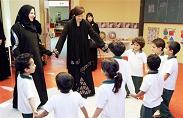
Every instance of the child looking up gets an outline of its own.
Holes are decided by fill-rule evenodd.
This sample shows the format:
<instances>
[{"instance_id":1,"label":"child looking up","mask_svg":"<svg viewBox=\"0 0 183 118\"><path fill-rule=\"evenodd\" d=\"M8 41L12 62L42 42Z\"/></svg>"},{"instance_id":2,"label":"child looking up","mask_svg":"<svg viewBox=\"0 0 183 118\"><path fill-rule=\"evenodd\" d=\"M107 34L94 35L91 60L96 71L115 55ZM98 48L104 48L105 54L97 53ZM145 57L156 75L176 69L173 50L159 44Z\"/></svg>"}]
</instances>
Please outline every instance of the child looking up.
<instances>
[{"instance_id":1,"label":"child looking up","mask_svg":"<svg viewBox=\"0 0 183 118\"><path fill-rule=\"evenodd\" d=\"M36 64L35 66L34 61L32 55L28 53L24 53L22 54L21 54L16 58L15 63L16 71L19 73L17 78L17 82L18 100L18 109L22 114L23 118L33 118L33 116L37 115L37 108L40 103L40 101L35 85L32 77L31 74L35 72Z\"/></svg>"},{"instance_id":2,"label":"child looking up","mask_svg":"<svg viewBox=\"0 0 183 118\"><path fill-rule=\"evenodd\" d=\"M162 94L163 101L160 106L160 115L164 118L173 118L173 116L170 111L169 108L169 104L175 89L177 77L178 75L178 63L177 59L175 55L179 52L181 47L179 43L175 41L172 41L168 42L168 43L166 47L166 51L165 51L168 56L168 58L164 65L163 66L162 70L162 74L164 78L165 83L164 85L163 96Z\"/></svg>"}]
</instances>

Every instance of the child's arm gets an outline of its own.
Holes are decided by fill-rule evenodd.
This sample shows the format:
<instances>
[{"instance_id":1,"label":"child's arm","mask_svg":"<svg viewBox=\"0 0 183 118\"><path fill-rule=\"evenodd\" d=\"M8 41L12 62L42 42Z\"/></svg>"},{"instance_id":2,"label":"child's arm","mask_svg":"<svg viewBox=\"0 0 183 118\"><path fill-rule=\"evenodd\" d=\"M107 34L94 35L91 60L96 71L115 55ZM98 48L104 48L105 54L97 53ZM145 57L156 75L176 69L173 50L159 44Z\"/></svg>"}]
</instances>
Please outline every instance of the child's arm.
<instances>
[{"instance_id":1,"label":"child's arm","mask_svg":"<svg viewBox=\"0 0 183 118\"><path fill-rule=\"evenodd\" d=\"M149 70L147 64L147 63L144 63L143 66L144 70L144 74L145 76L148 72Z\"/></svg>"},{"instance_id":2,"label":"child's arm","mask_svg":"<svg viewBox=\"0 0 183 118\"><path fill-rule=\"evenodd\" d=\"M164 81L167 80L170 75L169 73L165 73L164 77Z\"/></svg>"},{"instance_id":3,"label":"child's arm","mask_svg":"<svg viewBox=\"0 0 183 118\"><path fill-rule=\"evenodd\" d=\"M42 118L48 115L50 113L45 110L43 112L36 116L34 117L37 118Z\"/></svg>"},{"instance_id":4,"label":"child's arm","mask_svg":"<svg viewBox=\"0 0 183 118\"><path fill-rule=\"evenodd\" d=\"M137 99L145 94L145 92L141 91L136 94L131 94L129 95Z\"/></svg>"},{"instance_id":5,"label":"child's arm","mask_svg":"<svg viewBox=\"0 0 183 118\"><path fill-rule=\"evenodd\" d=\"M35 105L34 97L32 97L28 99L30 105L34 115L37 115L38 114L37 109Z\"/></svg>"},{"instance_id":6,"label":"child's arm","mask_svg":"<svg viewBox=\"0 0 183 118\"><path fill-rule=\"evenodd\" d=\"M102 111L104 109L100 108L97 107L92 118L97 118Z\"/></svg>"},{"instance_id":7,"label":"child's arm","mask_svg":"<svg viewBox=\"0 0 183 118\"><path fill-rule=\"evenodd\" d=\"M80 108L83 113L85 117L85 118L89 118L86 108L84 106Z\"/></svg>"}]
</instances>

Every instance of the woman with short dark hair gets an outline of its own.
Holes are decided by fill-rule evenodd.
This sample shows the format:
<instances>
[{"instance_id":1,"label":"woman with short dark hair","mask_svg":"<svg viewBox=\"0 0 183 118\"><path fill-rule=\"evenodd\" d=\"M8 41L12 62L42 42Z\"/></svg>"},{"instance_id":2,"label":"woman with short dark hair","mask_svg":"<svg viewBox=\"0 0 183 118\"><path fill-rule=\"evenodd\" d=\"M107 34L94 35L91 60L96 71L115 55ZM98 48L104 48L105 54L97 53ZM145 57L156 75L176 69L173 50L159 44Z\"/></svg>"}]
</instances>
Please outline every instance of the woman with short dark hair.
<instances>
[{"instance_id":1,"label":"woman with short dark hair","mask_svg":"<svg viewBox=\"0 0 183 118\"><path fill-rule=\"evenodd\" d=\"M95 32L91 26L87 21L83 19L85 10L84 9L84 8L80 6L76 6L74 9L74 15L72 19L67 22L57 43L54 52L54 54L58 55L61 51L63 47L65 41L67 36L67 67L68 71L74 78L74 84L73 89L74 91L78 91L83 97L93 96L95 93L94 85L93 80L91 68L90 53L88 35L98 44L99 48L103 49L105 51L107 50L107 46L105 46L105 43L100 39L99 35Z\"/></svg>"}]
</instances>

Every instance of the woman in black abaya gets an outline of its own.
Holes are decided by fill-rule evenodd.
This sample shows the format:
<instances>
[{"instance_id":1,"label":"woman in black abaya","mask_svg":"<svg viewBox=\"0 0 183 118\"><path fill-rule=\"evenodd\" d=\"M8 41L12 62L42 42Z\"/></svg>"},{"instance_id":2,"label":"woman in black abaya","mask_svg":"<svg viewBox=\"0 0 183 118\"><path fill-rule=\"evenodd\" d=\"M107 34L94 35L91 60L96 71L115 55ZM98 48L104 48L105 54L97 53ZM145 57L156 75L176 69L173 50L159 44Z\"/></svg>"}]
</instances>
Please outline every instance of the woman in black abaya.
<instances>
[{"instance_id":1,"label":"woman in black abaya","mask_svg":"<svg viewBox=\"0 0 183 118\"><path fill-rule=\"evenodd\" d=\"M10 66L8 58L6 51L5 44L6 37L5 37L3 29L3 25L1 21L0 22L0 80L4 80L5 79L9 76L11 75L10 68Z\"/></svg>"},{"instance_id":2,"label":"woman in black abaya","mask_svg":"<svg viewBox=\"0 0 183 118\"><path fill-rule=\"evenodd\" d=\"M38 35L36 29L35 24L34 26L33 22L35 19L35 9L33 6L27 5L25 5L21 7L18 13L15 24L12 26L11 31L12 50L14 57L16 57L20 54L25 53L30 53L33 55L34 63L36 64L36 68L35 73L32 74L34 82L40 98L41 103L40 106L44 105L47 102L48 98L47 93L45 80L43 67L40 54L39 45ZM13 99L13 107L16 108L17 108L17 87L15 82L14 94ZM17 73L16 74L17 76Z\"/></svg>"},{"instance_id":3,"label":"woman in black abaya","mask_svg":"<svg viewBox=\"0 0 183 118\"><path fill-rule=\"evenodd\" d=\"M64 43L67 37L67 67L68 71L74 78L74 84L73 89L74 91L78 91L82 96L86 98L86 97L93 96L95 93L94 85L93 80L91 68L90 51L89 44L88 35L96 42L99 47L105 51L107 50L107 46L105 46L105 43L100 39L99 35L95 32L91 26L87 21L83 19L85 10L84 9L84 8L80 6L76 6L74 9L74 15L72 19L67 22L57 43L54 52L57 56L60 53L63 47Z\"/></svg>"}]
</instances>

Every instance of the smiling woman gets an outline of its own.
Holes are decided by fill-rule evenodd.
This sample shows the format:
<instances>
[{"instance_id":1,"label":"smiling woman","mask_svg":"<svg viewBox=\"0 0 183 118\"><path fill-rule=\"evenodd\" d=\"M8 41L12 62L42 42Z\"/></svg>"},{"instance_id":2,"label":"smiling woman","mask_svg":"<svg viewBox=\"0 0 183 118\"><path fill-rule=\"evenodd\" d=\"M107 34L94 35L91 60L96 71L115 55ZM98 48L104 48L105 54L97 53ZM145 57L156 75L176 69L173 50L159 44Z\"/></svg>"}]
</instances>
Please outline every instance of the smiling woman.
<instances>
[{"instance_id":1,"label":"smiling woman","mask_svg":"<svg viewBox=\"0 0 183 118\"><path fill-rule=\"evenodd\" d=\"M12 48L13 56L16 57L21 54L24 53L31 53L32 55L36 65L36 69L32 76L40 98L41 103L40 106L44 105L47 102L48 98L46 88L44 73L40 53L38 41L39 42L37 31L35 26L33 22L35 18L35 9L33 6L27 5L25 5L21 7L19 11L14 25L12 26L11 31L11 36ZM14 93L13 100L13 107L16 108L20 104L18 103L17 102L17 83L15 83ZM18 73L19 72L16 72L16 77Z\"/></svg>"}]
</instances>

